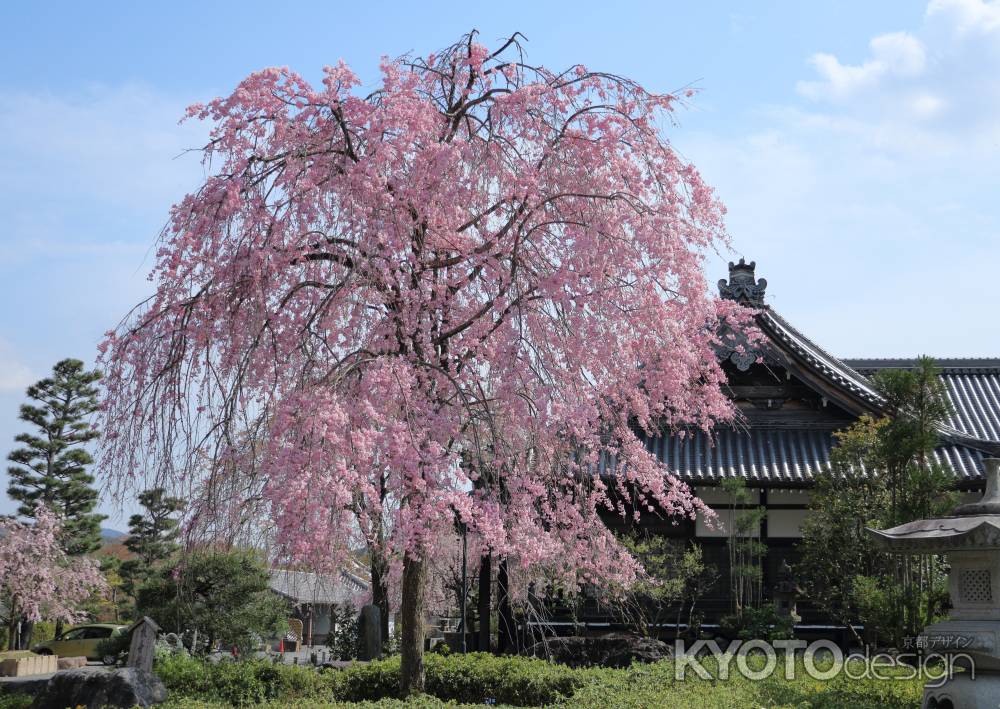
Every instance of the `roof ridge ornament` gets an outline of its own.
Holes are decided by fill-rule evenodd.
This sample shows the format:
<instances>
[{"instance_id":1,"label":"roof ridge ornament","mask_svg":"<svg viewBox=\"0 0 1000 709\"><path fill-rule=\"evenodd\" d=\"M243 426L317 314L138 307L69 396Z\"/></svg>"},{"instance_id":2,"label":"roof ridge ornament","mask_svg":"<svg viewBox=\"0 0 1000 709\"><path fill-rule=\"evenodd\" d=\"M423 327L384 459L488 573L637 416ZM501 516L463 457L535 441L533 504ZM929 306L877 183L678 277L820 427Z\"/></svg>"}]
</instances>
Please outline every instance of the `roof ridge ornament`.
<instances>
[{"instance_id":1,"label":"roof ridge ornament","mask_svg":"<svg viewBox=\"0 0 1000 709\"><path fill-rule=\"evenodd\" d=\"M722 298L735 301L747 306L760 308L764 306L764 296L767 283L765 278L755 279L755 262L746 263L744 258L740 258L738 263L729 262L729 279L720 279L718 286Z\"/></svg>"}]
</instances>

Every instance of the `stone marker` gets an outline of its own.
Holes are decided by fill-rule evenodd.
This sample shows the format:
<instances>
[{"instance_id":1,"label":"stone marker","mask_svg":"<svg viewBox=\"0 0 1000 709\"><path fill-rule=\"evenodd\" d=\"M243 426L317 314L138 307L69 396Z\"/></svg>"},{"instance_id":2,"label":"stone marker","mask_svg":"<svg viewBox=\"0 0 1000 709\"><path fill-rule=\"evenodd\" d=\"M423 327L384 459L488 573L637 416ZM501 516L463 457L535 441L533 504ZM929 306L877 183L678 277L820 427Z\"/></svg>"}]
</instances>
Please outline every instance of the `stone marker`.
<instances>
[{"instance_id":1,"label":"stone marker","mask_svg":"<svg viewBox=\"0 0 1000 709\"><path fill-rule=\"evenodd\" d=\"M380 610L377 606L370 604L362 607L359 622L359 659L368 661L380 659L382 651L381 624Z\"/></svg>"},{"instance_id":2,"label":"stone marker","mask_svg":"<svg viewBox=\"0 0 1000 709\"><path fill-rule=\"evenodd\" d=\"M151 672L153 665L157 635L160 628L149 616L145 616L130 627L128 631L131 637L127 666Z\"/></svg>"}]
</instances>

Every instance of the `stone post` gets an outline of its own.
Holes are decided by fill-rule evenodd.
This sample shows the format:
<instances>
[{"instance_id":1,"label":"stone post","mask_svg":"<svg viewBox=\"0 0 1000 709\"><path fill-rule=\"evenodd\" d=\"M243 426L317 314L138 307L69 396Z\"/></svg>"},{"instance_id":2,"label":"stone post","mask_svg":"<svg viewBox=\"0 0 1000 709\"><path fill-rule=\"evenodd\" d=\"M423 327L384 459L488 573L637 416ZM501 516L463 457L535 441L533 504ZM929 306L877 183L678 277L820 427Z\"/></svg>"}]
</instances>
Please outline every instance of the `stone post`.
<instances>
[{"instance_id":1,"label":"stone post","mask_svg":"<svg viewBox=\"0 0 1000 709\"><path fill-rule=\"evenodd\" d=\"M380 659L382 652L381 611L377 605L369 604L362 607L359 622L359 660L371 660Z\"/></svg>"}]
</instances>

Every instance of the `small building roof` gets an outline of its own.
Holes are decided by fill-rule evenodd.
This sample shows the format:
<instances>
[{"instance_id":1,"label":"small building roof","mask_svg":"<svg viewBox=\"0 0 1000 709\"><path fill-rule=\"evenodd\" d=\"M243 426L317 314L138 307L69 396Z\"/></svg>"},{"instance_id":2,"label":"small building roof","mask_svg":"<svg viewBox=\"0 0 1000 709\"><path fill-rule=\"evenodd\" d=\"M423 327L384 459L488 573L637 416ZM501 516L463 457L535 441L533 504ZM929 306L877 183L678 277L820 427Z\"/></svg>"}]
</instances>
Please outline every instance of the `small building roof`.
<instances>
[{"instance_id":1,"label":"small building roof","mask_svg":"<svg viewBox=\"0 0 1000 709\"><path fill-rule=\"evenodd\" d=\"M272 591L287 598L296 604L311 604L318 605L341 604L353 601L356 596L368 590L370 584L362 578L346 570L341 570L338 574L328 575L311 572L280 569L272 569L270 573L270 587Z\"/></svg>"}]
</instances>

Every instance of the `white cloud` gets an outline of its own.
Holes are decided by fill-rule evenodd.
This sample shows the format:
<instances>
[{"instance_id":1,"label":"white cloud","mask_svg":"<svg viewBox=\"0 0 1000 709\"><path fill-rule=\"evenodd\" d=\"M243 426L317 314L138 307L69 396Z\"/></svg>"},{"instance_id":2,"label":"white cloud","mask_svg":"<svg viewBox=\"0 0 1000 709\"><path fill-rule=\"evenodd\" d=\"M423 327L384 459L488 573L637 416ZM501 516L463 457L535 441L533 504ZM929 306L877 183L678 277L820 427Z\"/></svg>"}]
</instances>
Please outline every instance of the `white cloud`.
<instances>
[{"instance_id":1,"label":"white cloud","mask_svg":"<svg viewBox=\"0 0 1000 709\"><path fill-rule=\"evenodd\" d=\"M877 88L883 79L894 77L917 77L924 71L926 60L925 46L916 38L905 32L895 32L874 37L870 43L872 58L859 65L842 64L836 56L824 53L816 53L809 59L823 81L800 81L797 86L799 93L813 100L845 101L861 91Z\"/></svg>"},{"instance_id":2,"label":"white cloud","mask_svg":"<svg viewBox=\"0 0 1000 709\"><path fill-rule=\"evenodd\" d=\"M981 0L931 0L926 13L928 18L940 18L949 24L956 33L961 34L974 32L983 33L989 33L1000 30L1000 3L995 0L988 2Z\"/></svg>"},{"instance_id":3,"label":"white cloud","mask_svg":"<svg viewBox=\"0 0 1000 709\"><path fill-rule=\"evenodd\" d=\"M988 3L981 0L932 0L920 28L880 35L870 40L870 56L858 65L831 54L815 54L809 61L819 78L797 83L798 93L817 104L801 120L860 141L869 148L891 154L928 155L975 162L1000 153L1000 123L995 119L1000 112L1000 0Z\"/></svg>"},{"instance_id":4,"label":"white cloud","mask_svg":"<svg viewBox=\"0 0 1000 709\"><path fill-rule=\"evenodd\" d=\"M816 76L796 86L800 100L756 108L743 122L757 127L734 137L702 133L677 136L686 156L695 162L729 208L728 224L737 254L756 260L775 307L833 351L844 356L913 356L923 352L939 356L1000 355L1000 328L982 326L995 320L995 304L987 294L1000 253L1000 206L995 195L1000 151L1000 27L994 22L1000 3L938 0L930 5L922 25L872 39L869 54L859 62L826 54L809 59ZM724 259L711 267L724 272Z\"/></svg>"}]
</instances>

